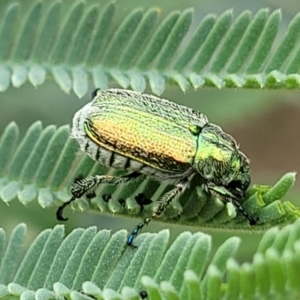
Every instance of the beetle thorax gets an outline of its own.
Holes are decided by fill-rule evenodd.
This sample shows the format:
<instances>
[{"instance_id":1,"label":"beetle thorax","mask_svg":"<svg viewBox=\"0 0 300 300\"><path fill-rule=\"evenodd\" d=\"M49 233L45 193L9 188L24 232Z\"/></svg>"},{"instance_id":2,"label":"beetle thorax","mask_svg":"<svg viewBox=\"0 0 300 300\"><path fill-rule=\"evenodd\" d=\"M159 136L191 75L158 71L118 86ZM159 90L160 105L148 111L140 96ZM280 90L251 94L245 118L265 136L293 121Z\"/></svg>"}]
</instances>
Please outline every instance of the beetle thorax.
<instances>
[{"instance_id":1,"label":"beetle thorax","mask_svg":"<svg viewBox=\"0 0 300 300\"><path fill-rule=\"evenodd\" d=\"M194 167L198 173L202 176L205 181L212 182L217 185L227 185L232 180L238 176L241 168L241 162L237 145L234 139L229 135L223 132L219 126L212 124L208 124L201 132L198 141L197 150L194 162Z\"/></svg>"}]
</instances>

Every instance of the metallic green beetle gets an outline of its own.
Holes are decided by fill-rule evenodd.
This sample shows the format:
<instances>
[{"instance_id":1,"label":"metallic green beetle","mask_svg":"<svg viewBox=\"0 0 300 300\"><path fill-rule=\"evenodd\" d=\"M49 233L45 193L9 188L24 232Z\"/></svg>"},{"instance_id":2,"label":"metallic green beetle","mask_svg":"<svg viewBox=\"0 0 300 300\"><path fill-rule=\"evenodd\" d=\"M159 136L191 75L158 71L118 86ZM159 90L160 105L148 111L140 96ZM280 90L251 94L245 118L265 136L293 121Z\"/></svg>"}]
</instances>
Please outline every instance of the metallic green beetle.
<instances>
[{"instance_id":1,"label":"metallic green beetle","mask_svg":"<svg viewBox=\"0 0 300 300\"><path fill-rule=\"evenodd\" d=\"M60 220L67 220L62 215L64 207L82 196L93 197L99 184L104 183L115 185L133 180L142 175L148 175L175 187L160 198L150 216L145 218L143 222L137 225L128 238L127 244L132 245L133 240L140 230L153 219L163 213L172 200L186 189L194 173L198 173L202 180L199 184L207 192L215 195L226 202L231 202L248 220L252 226L257 222L241 207L240 200L245 197L245 193L250 183L250 173L249 160L239 149L233 137L223 131L219 126L209 123L206 116L197 111L154 96L121 89L111 89L104 91L95 90L94 99L77 112L73 118L72 137L76 139L82 151L86 152L92 159L106 166L129 171L127 175L122 176L98 175L76 180L71 188L72 198L58 209L56 217Z\"/></svg>"}]
</instances>

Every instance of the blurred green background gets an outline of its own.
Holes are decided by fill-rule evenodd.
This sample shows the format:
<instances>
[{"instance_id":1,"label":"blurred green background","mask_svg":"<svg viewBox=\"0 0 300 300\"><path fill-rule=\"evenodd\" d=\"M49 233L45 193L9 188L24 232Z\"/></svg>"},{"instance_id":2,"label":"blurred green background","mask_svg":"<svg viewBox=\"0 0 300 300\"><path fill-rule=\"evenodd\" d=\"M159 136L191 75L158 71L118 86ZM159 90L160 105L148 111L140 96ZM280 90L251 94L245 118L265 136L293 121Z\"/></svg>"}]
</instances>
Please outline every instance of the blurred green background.
<instances>
[{"instance_id":1,"label":"blurred green background","mask_svg":"<svg viewBox=\"0 0 300 300\"><path fill-rule=\"evenodd\" d=\"M227 132L233 135L240 144L240 148L251 159L252 177L252 182L260 184L274 184L286 171L300 171L300 161L299 157L300 147L300 91L228 89L219 90L211 88L200 89L196 91L190 90L184 94L178 87L168 86L162 97L194 108L207 115L210 121L219 125ZM58 126L71 123L74 113L90 100L90 94L79 100L73 93L69 95L64 94L50 78L45 85L35 88L29 84L25 84L18 89L12 87L4 93L0 94L0 133L10 121L14 121L19 125L22 136L33 122L41 120L44 126L54 124ZM300 2L294 1L236 1L232 0L220 1L179 0L175 1L121 0L116 2L116 18L123 19L132 8L157 6L162 9L161 19L173 9L182 10L189 7L195 7L194 28L205 14L210 13L220 14L227 9L233 9L235 18L242 11L247 9L255 13L261 8L270 7L270 12L281 7L282 13L282 25L280 29L281 35L285 32L288 23L300 9ZM55 208L42 209L35 202L25 207L15 200L8 207L0 200L0 226L9 232L15 225L21 222L28 224L29 242L42 230L56 225ZM243 261L250 260L262 235L255 234L232 232L216 232L193 227L170 225L166 223L153 222L145 230L155 232L166 227L170 228L172 238L180 232L187 230L194 232L200 230L213 236L213 244L215 248L232 235L239 235L243 240L242 246L238 254L238 260ZM94 225L101 229L110 229L114 231L124 228L130 230L141 220L115 216L102 215L94 212L74 213L68 212L70 219L65 225L67 233L75 227L85 227ZM295 205L300 206L299 192L300 188L300 180L289 194L286 199L292 201ZM5 4L12 1L2 1L0 8ZM90 84L90 92L95 88ZM89 1L104 3L107 1ZM62 1L67 5L70 1ZM109 87L117 87L112 83Z\"/></svg>"}]
</instances>

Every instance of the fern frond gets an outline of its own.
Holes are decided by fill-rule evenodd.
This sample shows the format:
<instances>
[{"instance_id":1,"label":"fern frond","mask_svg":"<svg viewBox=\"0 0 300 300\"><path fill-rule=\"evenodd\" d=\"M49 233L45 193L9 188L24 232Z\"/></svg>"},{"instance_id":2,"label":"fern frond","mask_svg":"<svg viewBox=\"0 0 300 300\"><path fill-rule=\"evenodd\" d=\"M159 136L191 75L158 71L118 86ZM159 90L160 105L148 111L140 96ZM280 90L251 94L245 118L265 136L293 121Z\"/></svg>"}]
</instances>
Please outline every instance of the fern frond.
<instances>
[{"instance_id":1,"label":"fern frond","mask_svg":"<svg viewBox=\"0 0 300 300\"><path fill-rule=\"evenodd\" d=\"M217 250L210 261L212 237L199 232L194 234L186 232L179 235L173 243L169 245L169 232L164 230L156 234L141 234L136 240L139 244L138 250L125 246L127 232L122 230L112 234L106 230L98 231L93 227L86 229L75 229L65 238L64 227L59 225L41 232L23 255L23 248L26 235L26 226L22 224L18 225L8 238L4 229L0 229L0 283L1 299L17 298L21 300L25 297L47 299L61 299L61 297L72 300L86 299L140 299L139 293L145 290L150 299L161 299L167 296L171 299L270 299L278 298L287 299L298 299L300 294L298 270L300 265L299 257L300 251L300 220L292 225L288 225L281 230L275 227L267 231L263 237L252 261L241 264L236 261L234 257L241 243L240 239L236 237L228 238Z\"/></svg>"},{"instance_id":2,"label":"fern frond","mask_svg":"<svg viewBox=\"0 0 300 300\"><path fill-rule=\"evenodd\" d=\"M28 80L35 86L43 84L50 75L66 93L73 90L80 98L88 92L88 80L92 79L95 86L105 90L111 80L124 88L130 87L138 91L144 91L148 83L154 93L160 94L164 91L166 84L177 84L184 91L190 87L197 88L204 86L262 88L299 88L299 72L300 60L299 41L300 37L299 30L300 15L296 15L290 23L284 38L278 35L281 19L280 10L270 13L268 9L261 9L253 16L249 11L245 11L235 18L231 9L218 16L207 14L199 24L193 24L193 9L188 9L182 12L176 11L171 12L163 19L159 17L160 9L154 8L145 11L141 8L135 9L120 21L114 21L114 13L118 6L112 2L103 7L99 4L69 1L67 10L61 2L33 1L31 5L24 9L25 4L20 0L13 3L8 3L4 9L0 24L0 91L5 91L11 84L17 88Z\"/></svg>"}]
</instances>

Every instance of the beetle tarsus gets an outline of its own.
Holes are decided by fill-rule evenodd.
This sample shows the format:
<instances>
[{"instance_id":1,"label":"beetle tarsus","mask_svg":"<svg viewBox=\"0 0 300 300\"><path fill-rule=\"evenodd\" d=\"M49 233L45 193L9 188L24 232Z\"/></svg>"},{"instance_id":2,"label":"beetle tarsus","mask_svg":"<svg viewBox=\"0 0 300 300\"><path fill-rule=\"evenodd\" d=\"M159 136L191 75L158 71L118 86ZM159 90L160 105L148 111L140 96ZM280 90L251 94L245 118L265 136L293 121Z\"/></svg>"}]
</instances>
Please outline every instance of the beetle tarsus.
<instances>
[{"instance_id":1,"label":"beetle tarsus","mask_svg":"<svg viewBox=\"0 0 300 300\"><path fill-rule=\"evenodd\" d=\"M63 216L63 210L74 201L77 199L73 196L70 200L64 203L60 206L58 208L56 212L56 216L57 220L62 221L66 221L69 219L64 217Z\"/></svg>"},{"instance_id":2,"label":"beetle tarsus","mask_svg":"<svg viewBox=\"0 0 300 300\"><path fill-rule=\"evenodd\" d=\"M137 248L138 247L132 244L134 239L138 234L142 228L146 225L148 225L151 220L151 218L149 217L147 218L145 218L143 222L139 223L134 229L129 236L127 240L127 245L133 247L133 248Z\"/></svg>"},{"instance_id":3,"label":"beetle tarsus","mask_svg":"<svg viewBox=\"0 0 300 300\"><path fill-rule=\"evenodd\" d=\"M258 218L254 219L251 217L250 216L249 223L251 226L256 225L259 219Z\"/></svg>"}]
</instances>

